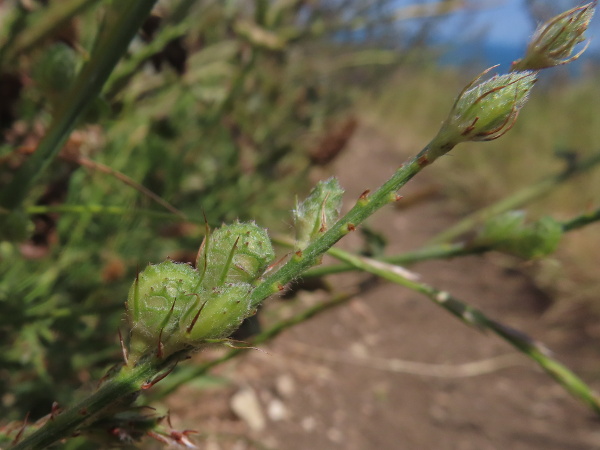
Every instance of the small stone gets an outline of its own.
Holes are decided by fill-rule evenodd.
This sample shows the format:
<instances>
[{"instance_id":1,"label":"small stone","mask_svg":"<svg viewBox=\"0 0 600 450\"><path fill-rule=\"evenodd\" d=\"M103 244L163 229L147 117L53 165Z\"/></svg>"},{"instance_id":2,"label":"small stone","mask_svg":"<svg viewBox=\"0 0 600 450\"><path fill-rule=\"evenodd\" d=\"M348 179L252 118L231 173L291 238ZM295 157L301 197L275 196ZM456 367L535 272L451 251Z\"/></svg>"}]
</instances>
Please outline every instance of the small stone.
<instances>
[{"instance_id":1,"label":"small stone","mask_svg":"<svg viewBox=\"0 0 600 450\"><path fill-rule=\"evenodd\" d=\"M264 429L266 425L265 418L262 409L255 391L251 388L247 387L241 389L232 396L230 404L232 411L250 427L254 431L260 431Z\"/></svg>"},{"instance_id":2,"label":"small stone","mask_svg":"<svg viewBox=\"0 0 600 450\"><path fill-rule=\"evenodd\" d=\"M292 376L288 374L283 374L277 378L276 383L276 390L278 394L282 397L287 398L291 397L294 393L296 389L295 382Z\"/></svg>"},{"instance_id":3,"label":"small stone","mask_svg":"<svg viewBox=\"0 0 600 450\"><path fill-rule=\"evenodd\" d=\"M288 416L288 412L286 407L282 401L278 399L272 399L267 408L267 414L269 418L273 421L280 421L286 419Z\"/></svg>"},{"instance_id":4,"label":"small stone","mask_svg":"<svg viewBox=\"0 0 600 450\"><path fill-rule=\"evenodd\" d=\"M303 418L301 422L301 425L303 429L307 432L309 432L313 431L316 427L316 422L315 418L311 416L306 416L308 417Z\"/></svg>"}]
</instances>

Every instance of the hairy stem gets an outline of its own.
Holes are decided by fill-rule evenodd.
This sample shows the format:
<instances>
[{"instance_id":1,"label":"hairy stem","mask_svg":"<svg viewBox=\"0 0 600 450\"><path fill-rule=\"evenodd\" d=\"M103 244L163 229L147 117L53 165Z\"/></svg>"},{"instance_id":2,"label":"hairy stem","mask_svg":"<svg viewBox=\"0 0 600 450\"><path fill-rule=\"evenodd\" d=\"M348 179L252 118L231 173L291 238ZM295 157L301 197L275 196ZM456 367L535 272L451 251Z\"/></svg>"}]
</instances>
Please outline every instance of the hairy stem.
<instances>
[{"instance_id":1,"label":"hairy stem","mask_svg":"<svg viewBox=\"0 0 600 450\"><path fill-rule=\"evenodd\" d=\"M438 259L448 259L461 256L480 254L495 250L493 246L475 246L467 242L452 243L432 245L426 245L419 249L412 251L380 258L375 260L392 264L407 265L429 260ZM600 208L593 211L577 216L572 219L562 222L561 226L564 232L569 232L588 225L592 223L600 221ZM360 269L351 264L343 263L317 267L312 268L303 273L302 277L318 277ZM278 239L277 242L285 245L289 244L286 240Z\"/></svg>"},{"instance_id":2,"label":"hairy stem","mask_svg":"<svg viewBox=\"0 0 600 450\"><path fill-rule=\"evenodd\" d=\"M428 145L417 155L399 167L390 179L389 179L371 195L363 194L352 209L335 223L331 228L310 244L302 251L296 252L289 261L273 274L265 279L252 293L251 302L253 307L258 306L265 298L282 289L284 285L300 275L309 268L319 263L323 254L345 235L352 231L361 223L379 209L397 200L396 192L425 167L441 155L440 149Z\"/></svg>"},{"instance_id":3,"label":"hairy stem","mask_svg":"<svg viewBox=\"0 0 600 450\"><path fill-rule=\"evenodd\" d=\"M50 418L42 427L11 447L14 450L29 450L44 449L61 439L68 437L77 431L116 411L120 407L125 407L135 400L143 385L149 382L161 372L169 369L178 359L181 355L174 355L166 360L160 360L156 358L149 358L134 367L125 366L121 368L119 372L108 380L95 392L76 405Z\"/></svg>"}]
</instances>

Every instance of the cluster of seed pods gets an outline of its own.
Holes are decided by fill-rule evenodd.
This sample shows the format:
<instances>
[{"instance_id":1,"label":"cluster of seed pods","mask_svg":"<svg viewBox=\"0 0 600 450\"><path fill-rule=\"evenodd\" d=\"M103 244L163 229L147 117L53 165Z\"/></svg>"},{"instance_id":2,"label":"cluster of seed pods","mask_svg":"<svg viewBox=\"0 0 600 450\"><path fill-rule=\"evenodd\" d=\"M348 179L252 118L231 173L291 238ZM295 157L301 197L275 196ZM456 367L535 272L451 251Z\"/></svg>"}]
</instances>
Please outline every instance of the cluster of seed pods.
<instances>
[{"instance_id":1,"label":"cluster of seed pods","mask_svg":"<svg viewBox=\"0 0 600 450\"><path fill-rule=\"evenodd\" d=\"M147 354L166 357L180 350L195 348L208 341L225 338L240 325L243 319L253 314L249 299L255 284L275 256L267 231L252 223L237 223L221 227L206 237L199 251L196 269L188 264L167 261L154 265L150 265L139 274L130 289L127 302L127 316L130 324L129 361L134 363Z\"/></svg>"}]
</instances>

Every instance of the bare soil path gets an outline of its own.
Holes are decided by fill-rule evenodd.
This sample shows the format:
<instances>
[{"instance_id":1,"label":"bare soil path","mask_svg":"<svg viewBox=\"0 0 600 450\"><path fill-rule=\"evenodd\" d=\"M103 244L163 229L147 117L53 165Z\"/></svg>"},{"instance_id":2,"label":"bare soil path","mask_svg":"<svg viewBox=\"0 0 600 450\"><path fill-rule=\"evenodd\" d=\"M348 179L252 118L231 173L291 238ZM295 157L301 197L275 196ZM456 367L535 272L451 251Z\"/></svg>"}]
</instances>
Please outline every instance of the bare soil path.
<instances>
[{"instance_id":1,"label":"bare soil path","mask_svg":"<svg viewBox=\"0 0 600 450\"><path fill-rule=\"evenodd\" d=\"M600 449L600 421L532 363L498 338L470 329L420 295L397 286L381 282L346 305L327 312L288 331L263 348L269 353L252 351L216 371L232 380L230 386L202 392L186 386L170 399L171 414L176 428L192 428L210 436L202 445L210 449L333 449L358 450L383 449L492 450L585 450ZM557 356L593 386L600 389L600 346L575 325L550 323L542 316L549 302L521 273L500 267L492 255L424 263L411 267L428 283L448 291L483 310L487 315L514 327L547 344ZM347 190L347 204L367 188L377 188L409 154L367 126L363 126L330 170ZM370 226L388 237L388 254L416 248L454 220L447 211L443 194L406 209L387 208L371 219ZM434 185L426 172L411 182L401 193L408 200ZM343 291L356 284L356 274L337 277L334 290ZM310 304L327 297L325 292L303 293L298 301ZM354 237L343 243L345 248L357 250L358 240ZM286 311L282 301L274 300L280 311Z\"/></svg>"}]
</instances>

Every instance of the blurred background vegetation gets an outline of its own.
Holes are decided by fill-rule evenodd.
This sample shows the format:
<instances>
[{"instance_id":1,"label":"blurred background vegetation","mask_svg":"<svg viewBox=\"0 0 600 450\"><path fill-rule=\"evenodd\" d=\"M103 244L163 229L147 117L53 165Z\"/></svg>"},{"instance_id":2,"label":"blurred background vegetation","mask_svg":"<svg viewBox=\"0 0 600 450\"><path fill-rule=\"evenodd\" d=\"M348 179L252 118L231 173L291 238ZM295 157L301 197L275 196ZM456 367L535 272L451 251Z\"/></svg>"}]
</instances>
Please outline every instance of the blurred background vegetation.
<instances>
[{"instance_id":1,"label":"blurred background vegetation","mask_svg":"<svg viewBox=\"0 0 600 450\"><path fill-rule=\"evenodd\" d=\"M193 261L204 231L204 221L213 226L236 219L255 220L273 233L289 233L294 198L310 190L308 175L314 167L326 165L340 153L358 126L368 124L415 152L431 138L452 104L453 97L482 67L475 57L462 66L440 64L448 46L432 38L447 16L466 9L465 2L447 0L406 5L391 0L355 1L264 0L246 1L161 1L94 103L26 201L27 225L18 241L10 233L0 238L0 416L5 419L40 418L55 401L64 406L73 402L77 387L99 379L119 357L117 330L121 325L125 294L139 267L166 259ZM461 157L450 157L432 169L448 202L448 214L465 215L596 152L600 130L598 74L590 57L576 79L568 70L545 75L514 129L503 138L480 149L463 147ZM0 186L6 186L14 173L35 149L63 95L89 54L101 21L103 1L30 1L5 1L0 6ZM512 260L501 260L527 271L556 302L555 314L583 310L600 314L597 296L600 239L596 225L568 236L555 257L525 266ZM563 185L529 207L532 218L548 213L561 220L581 213L598 201L600 179L593 171ZM525 1L532 16L548 14L554 2Z\"/></svg>"}]
</instances>

